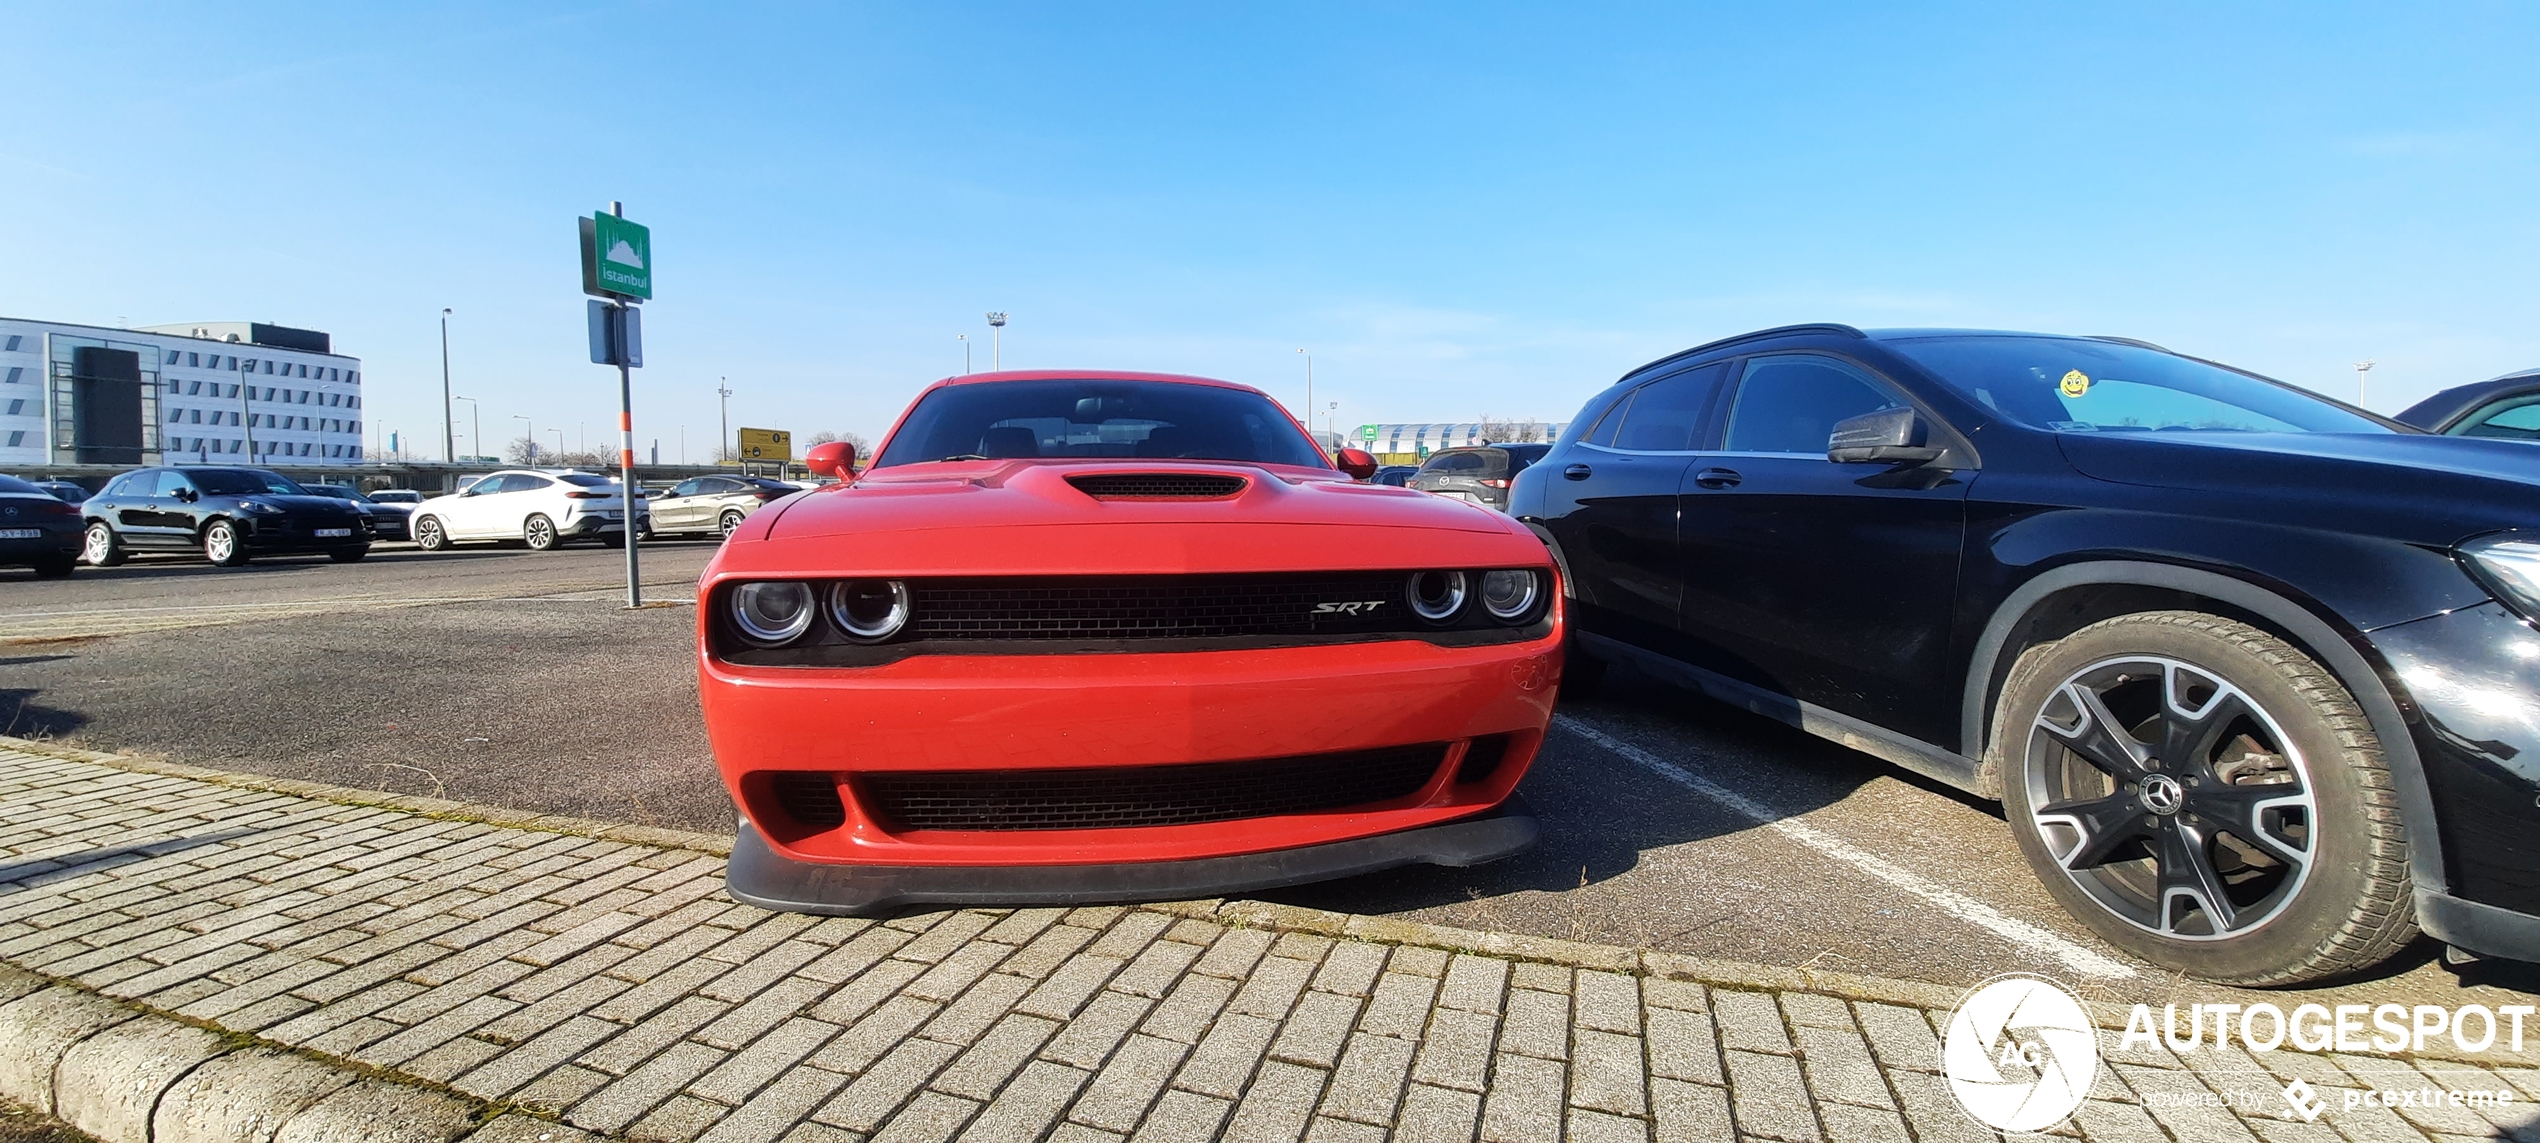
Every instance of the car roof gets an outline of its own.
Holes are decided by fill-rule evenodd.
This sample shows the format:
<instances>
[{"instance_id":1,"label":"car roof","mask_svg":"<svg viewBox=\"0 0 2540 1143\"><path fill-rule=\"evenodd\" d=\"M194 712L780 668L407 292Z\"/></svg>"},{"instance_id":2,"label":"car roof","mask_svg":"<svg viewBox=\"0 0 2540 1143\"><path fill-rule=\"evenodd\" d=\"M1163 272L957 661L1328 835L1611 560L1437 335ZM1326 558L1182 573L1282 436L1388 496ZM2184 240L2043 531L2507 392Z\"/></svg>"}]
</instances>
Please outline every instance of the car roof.
<instances>
[{"instance_id":1,"label":"car roof","mask_svg":"<svg viewBox=\"0 0 2540 1143\"><path fill-rule=\"evenodd\" d=\"M1692 357L1753 342L1796 336L1817 336L1886 342L1941 337L1975 337L2028 338L2095 341L2129 345L2165 353L2174 352L2149 341L2113 335L2080 335L1977 328L1915 327L1863 329L1839 323L1809 323L1769 328L1711 341L1652 361L1624 373L1623 379L1631 379L1653 368Z\"/></svg>"},{"instance_id":2,"label":"car roof","mask_svg":"<svg viewBox=\"0 0 2540 1143\"><path fill-rule=\"evenodd\" d=\"M2437 392L2394 415L2394 419L2431 431L2456 420L2496 397L2523 389L2540 389L2540 367L2514 372L2484 381L2457 386Z\"/></svg>"},{"instance_id":3,"label":"car roof","mask_svg":"<svg viewBox=\"0 0 2540 1143\"><path fill-rule=\"evenodd\" d=\"M1239 383L1193 375L1098 369L1022 370L976 373L946 377L931 384L919 394L948 386L1014 381L1049 380L1124 380L1201 385L1267 395L1257 388Z\"/></svg>"}]
</instances>

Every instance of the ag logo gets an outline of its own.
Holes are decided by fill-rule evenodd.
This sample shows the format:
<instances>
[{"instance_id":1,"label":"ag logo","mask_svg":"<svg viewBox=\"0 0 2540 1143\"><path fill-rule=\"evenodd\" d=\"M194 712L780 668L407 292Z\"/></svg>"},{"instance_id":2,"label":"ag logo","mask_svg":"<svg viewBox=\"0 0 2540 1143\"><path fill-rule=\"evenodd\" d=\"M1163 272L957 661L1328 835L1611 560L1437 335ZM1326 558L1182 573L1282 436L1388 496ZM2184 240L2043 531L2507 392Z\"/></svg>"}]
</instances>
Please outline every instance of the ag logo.
<instances>
[{"instance_id":1,"label":"ag logo","mask_svg":"<svg viewBox=\"0 0 2540 1143\"><path fill-rule=\"evenodd\" d=\"M1312 613L1317 615L1336 614L1353 616L1371 612L1382 604L1382 600L1374 601L1324 602L1317 604Z\"/></svg>"},{"instance_id":2,"label":"ag logo","mask_svg":"<svg viewBox=\"0 0 2540 1143\"><path fill-rule=\"evenodd\" d=\"M1958 1101L1973 1118L2004 1132L2039 1132L2061 1123L2078 1108L2093 1084L2099 1065L2096 1033L2082 1004L2062 985L2037 977L2016 974L1993 978L1969 994L1949 1017L1942 1048L1942 1068Z\"/></svg>"}]
</instances>

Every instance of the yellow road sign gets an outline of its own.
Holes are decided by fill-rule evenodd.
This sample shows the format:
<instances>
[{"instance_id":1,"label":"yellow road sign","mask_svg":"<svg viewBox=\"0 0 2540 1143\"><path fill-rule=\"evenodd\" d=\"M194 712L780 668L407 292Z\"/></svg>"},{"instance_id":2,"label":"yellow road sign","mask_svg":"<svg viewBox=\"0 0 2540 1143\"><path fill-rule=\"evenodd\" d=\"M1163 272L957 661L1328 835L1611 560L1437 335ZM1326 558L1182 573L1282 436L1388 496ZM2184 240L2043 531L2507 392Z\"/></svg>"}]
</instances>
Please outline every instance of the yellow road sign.
<instances>
[{"instance_id":1,"label":"yellow road sign","mask_svg":"<svg viewBox=\"0 0 2540 1143\"><path fill-rule=\"evenodd\" d=\"M738 431L739 459L748 462L766 461L779 462L791 462L792 457L790 432L780 430L743 428Z\"/></svg>"}]
</instances>

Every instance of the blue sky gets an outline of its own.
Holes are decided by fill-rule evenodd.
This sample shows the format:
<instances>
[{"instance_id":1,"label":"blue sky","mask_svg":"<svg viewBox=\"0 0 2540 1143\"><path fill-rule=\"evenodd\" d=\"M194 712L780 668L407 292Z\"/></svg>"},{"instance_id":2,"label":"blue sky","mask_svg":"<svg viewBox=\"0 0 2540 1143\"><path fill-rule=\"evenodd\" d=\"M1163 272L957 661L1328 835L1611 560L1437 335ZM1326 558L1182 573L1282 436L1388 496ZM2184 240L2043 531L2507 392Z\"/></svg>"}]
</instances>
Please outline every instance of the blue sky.
<instances>
[{"instance_id":1,"label":"blue sky","mask_svg":"<svg viewBox=\"0 0 2540 1143\"><path fill-rule=\"evenodd\" d=\"M715 380L730 377L733 424L877 434L922 383L961 369L963 332L988 367L984 310L1008 310L1007 365L1147 368L1227 376L1303 404L1300 346L1314 353L1317 404L1340 401L1339 422L1560 418L1631 365L1713 337L1791 321L1988 326L2139 336L2352 398L2356 359L2377 359L2368 404L2389 412L2437 388L2540 363L2540 102L2527 67L2540 19L2533 5L1722 6L1078 5L145 6L83 2L11 5L0 127L0 314L109 324L251 319L322 328L364 361L373 420L421 439L438 431L438 311L449 305L457 392L481 399L489 439L512 434L520 414L601 445L616 410L614 371L586 363L572 219L617 198L653 229L658 286L636 389L639 440L702 456L716 430Z\"/></svg>"}]
</instances>

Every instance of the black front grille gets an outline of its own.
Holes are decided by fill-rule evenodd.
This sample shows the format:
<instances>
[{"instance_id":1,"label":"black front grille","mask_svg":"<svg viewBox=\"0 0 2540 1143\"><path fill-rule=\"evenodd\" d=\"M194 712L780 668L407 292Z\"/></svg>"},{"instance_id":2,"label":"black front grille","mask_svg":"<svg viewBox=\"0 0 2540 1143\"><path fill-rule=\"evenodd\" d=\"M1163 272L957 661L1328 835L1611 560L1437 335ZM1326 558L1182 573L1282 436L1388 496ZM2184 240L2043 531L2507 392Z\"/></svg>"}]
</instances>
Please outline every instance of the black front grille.
<instances>
[{"instance_id":1,"label":"black front grille","mask_svg":"<svg viewBox=\"0 0 2540 1143\"><path fill-rule=\"evenodd\" d=\"M1399 799L1417 792L1430 780L1445 755L1442 743L1374 750L1239 762L1089 769L865 774L853 778L860 803L894 830L1046 830L1166 826L1323 811Z\"/></svg>"},{"instance_id":2,"label":"black front grille","mask_svg":"<svg viewBox=\"0 0 2540 1143\"><path fill-rule=\"evenodd\" d=\"M1097 499L1216 499L1230 497L1242 491L1247 482L1241 477L1192 473L1114 473L1077 475L1068 478L1069 484Z\"/></svg>"},{"instance_id":3,"label":"black front grille","mask_svg":"<svg viewBox=\"0 0 2540 1143\"><path fill-rule=\"evenodd\" d=\"M1234 576L1034 577L912 580L914 637L927 640L1146 639L1382 633L1418 629L1418 621L1407 611L1402 573L1331 573L1302 575Z\"/></svg>"}]
</instances>

